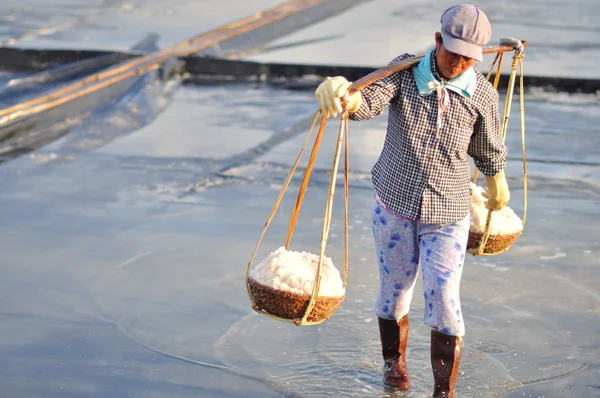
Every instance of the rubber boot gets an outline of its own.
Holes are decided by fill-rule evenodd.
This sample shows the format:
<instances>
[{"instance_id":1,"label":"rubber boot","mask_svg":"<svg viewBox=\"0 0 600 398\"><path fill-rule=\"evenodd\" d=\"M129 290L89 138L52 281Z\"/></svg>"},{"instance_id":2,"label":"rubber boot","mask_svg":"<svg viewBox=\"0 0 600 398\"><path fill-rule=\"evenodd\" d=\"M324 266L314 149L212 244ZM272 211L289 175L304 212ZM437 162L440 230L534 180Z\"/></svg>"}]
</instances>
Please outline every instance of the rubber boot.
<instances>
[{"instance_id":1,"label":"rubber boot","mask_svg":"<svg viewBox=\"0 0 600 398\"><path fill-rule=\"evenodd\" d=\"M461 337L446 335L435 330L431 330L431 361L434 379L434 390L432 398L455 398L454 391L458 376L459 366L463 343Z\"/></svg>"},{"instance_id":2,"label":"rubber boot","mask_svg":"<svg viewBox=\"0 0 600 398\"><path fill-rule=\"evenodd\" d=\"M379 327L384 363L384 369L383 382L386 386L396 388L402 390L407 390L410 386L410 381L407 374L406 359L406 349L408 336L409 324L408 317L404 316L400 321L378 318L379 322Z\"/></svg>"}]
</instances>

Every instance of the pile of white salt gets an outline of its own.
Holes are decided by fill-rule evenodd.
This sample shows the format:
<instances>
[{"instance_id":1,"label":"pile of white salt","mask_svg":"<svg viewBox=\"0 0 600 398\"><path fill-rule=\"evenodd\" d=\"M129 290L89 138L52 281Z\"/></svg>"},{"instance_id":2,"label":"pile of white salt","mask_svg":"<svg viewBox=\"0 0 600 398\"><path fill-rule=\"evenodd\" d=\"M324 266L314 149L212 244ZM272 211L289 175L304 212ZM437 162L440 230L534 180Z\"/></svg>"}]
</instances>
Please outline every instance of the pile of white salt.
<instances>
[{"instance_id":1,"label":"pile of white salt","mask_svg":"<svg viewBox=\"0 0 600 398\"><path fill-rule=\"evenodd\" d=\"M523 230L522 221L508 205L501 210L492 212L490 224L490 231L491 235L503 235L512 234ZM471 232L484 233L488 210L485 205L486 198L482 196L483 188L472 183L470 184L471 192L470 223Z\"/></svg>"},{"instance_id":2,"label":"pile of white salt","mask_svg":"<svg viewBox=\"0 0 600 398\"><path fill-rule=\"evenodd\" d=\"M303 252L289 251L281 247L250 270L249 277L260 284L284 291L298 294L311 295L312 293L319 262L319 255ZM342 297L346 292L339 272L329 257L324 256L321 272L321 279L318 296L335 297Z\"/></svg>"}]
</instances>

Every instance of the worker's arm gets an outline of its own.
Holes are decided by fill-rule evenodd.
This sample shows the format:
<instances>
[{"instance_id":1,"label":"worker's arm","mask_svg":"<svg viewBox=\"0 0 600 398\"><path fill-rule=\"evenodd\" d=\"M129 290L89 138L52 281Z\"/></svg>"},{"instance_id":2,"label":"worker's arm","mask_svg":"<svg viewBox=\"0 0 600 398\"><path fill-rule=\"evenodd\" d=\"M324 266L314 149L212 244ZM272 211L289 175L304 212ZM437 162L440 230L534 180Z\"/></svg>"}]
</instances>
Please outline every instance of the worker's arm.
<instances>
[{"instance_id":1,"label":"worker's arm","mask_svg":"<svg viewBox=\"0 0 600 398\"><path fill-rule=\"evenodd\" d=\"M468 149L468 153L473 159L476 166L485 176L487 189L482 195L488 199L485 207L494 210L501 210L508 202L510 198L510 194L506 180L504 170L506 165L507 149L503 142L498 111L498 93L493 90L486 108L481 110L472 135Z\"/></svg>"},{"instance_id":2,"label":"worker's arm","mask_svg":"<svg viewBox=\"0 0 600 398\"><path fill-rule=\"evenodd\" d=\"M358 92L346 98L348 111L350 115L350 119L357 120L363 120L382 114L384 109L397 94L400 87L400 78L397 72L370 85ZM315 93L320 108L327 117L331 116L336 117L342 110L341 103L341 99L347 91L352 83L342 76L328 77L320 84ZM409 54L404 54L391 61L391 64L414 56Z\"/></svg>"}]
</instances>

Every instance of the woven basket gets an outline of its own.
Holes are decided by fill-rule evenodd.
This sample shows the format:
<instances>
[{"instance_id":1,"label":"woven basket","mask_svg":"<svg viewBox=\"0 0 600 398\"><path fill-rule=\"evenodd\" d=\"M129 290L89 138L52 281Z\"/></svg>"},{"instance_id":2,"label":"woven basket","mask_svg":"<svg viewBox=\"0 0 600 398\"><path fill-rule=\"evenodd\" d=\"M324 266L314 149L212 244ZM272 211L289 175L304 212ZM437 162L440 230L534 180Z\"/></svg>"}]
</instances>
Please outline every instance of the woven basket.
<instances>
[{"instance_id":1,"label":"woven basket","mask_svg":"<svg viewBox=\"0 0 600 398\"><path fill-rule=\"evenodd\" d=\"M511 247L521 234L522 230L511 234L495 235L490 235L486 243L483 254L490 255L498 254L506 251ZM468 237L467 250L470 254L477 255L479 247L484 235L483 233L470 231Z\"/></svg>"},{"instance_id":2,"label":"woven basket","mask_svg":"<svg viewBox=\"0 0 600 398\"><path fill-rule=\"evenodd\" d=\"M251 278L248 278L249 289L254 309L259 312L264 311L275 316L291 320L295 320L303 318L310 299L309 295L298 294L272 288L259 283ZM308 322L320 322L330 317L337 309L345 298L345 295L341 297L328 297L322 296L318 297L312 310L307 319Z\"/></svg>"}]
</instances>

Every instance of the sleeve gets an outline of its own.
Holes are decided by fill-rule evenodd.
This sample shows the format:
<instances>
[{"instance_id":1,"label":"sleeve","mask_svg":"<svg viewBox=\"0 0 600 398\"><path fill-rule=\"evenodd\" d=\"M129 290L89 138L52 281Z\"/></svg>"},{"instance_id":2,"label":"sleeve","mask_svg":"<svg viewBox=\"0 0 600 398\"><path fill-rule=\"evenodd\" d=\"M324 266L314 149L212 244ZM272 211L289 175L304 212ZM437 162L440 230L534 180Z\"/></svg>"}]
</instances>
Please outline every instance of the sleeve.
<instances>
[{"instance_id":1,"label":"sleeve","mask_svg":"<svg viewBox=\"0 0 600 398\"><path fill-rule=\"evenodd\" d=\"M507 149L503 142L498 107L498 102L499 96L496 90L492 88L491 92L486 101L486 106L480 112L474 127L474 132L471 138L468 148L468 153L473 159L476 167L486 176L493 176L504 169L506 165L507 155Z\"/></svg>"},{"instance_id":2,"label":"sleeve","mask_svg":"<svg viewBox=\"0 0 600 398\"><path fill-rule=\"evenodd\" d=\"M349 115L350 120L365 120L379 115L383 113L385 108L398 93L401 85L401 81L399 73L394 73L364 88L360 92L362 99L362 104L355 113ZM392 60L388 65L406 59L414 57L412 54L403 54Z\"/></svg>"}]
</instances>

